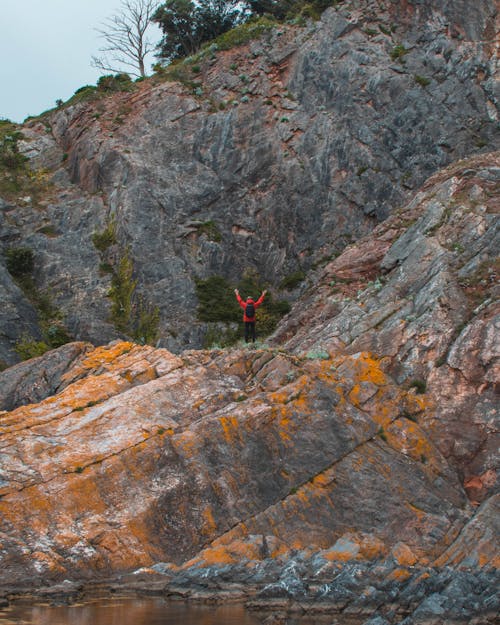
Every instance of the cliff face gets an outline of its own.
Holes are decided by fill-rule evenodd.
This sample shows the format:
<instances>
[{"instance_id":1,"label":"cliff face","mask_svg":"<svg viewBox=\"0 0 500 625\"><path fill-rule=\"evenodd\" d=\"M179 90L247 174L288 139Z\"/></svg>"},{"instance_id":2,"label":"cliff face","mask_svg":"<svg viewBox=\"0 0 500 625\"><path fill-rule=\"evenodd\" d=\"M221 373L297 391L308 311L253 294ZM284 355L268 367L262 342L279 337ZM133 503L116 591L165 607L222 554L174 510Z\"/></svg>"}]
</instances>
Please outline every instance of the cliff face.
<instances>
[{"instance_id":1,"label":"cliff face","mask_svg":"<svg viewBox=\"0 0 500 625\"><path fill-rule=\"evenodd\" d=\"M436 412L426 424L429 430L446 431L439 448L461 473L475 500L479 502L495 478L494 466L498 442L493 423L497 416L500 371L498 361L499 297L499 167L500 163L497 153L458 164L430 179L419 194L403 209L376 228L370 236L349 247L321 271L312 287L281 326L274 339L293 351L326 349L346 351L351 354L367 350L383 358L386 369L399 384L424 389L435 396Z\"/></svg>"},{"instance_id":2,"label":"cliff face","mask_svg":"<svg viewBox=\"0 0 500 625\"><path fill-rule=\"evenodd\" d=\"M495 35L498 18L496 3L484 0L465 10L463 2L348 2L325 12L321 21L302 27L278 26L258 39L230 51L211 51L178 67L183 84L162 81L161 77L138 84L136 89L88 103L75 104L25 124L20 147L34 168L48 170L53 186L45 198L15 198L1 204L1 247L27 246L35 251L37 288L49 291L73 337L100 344L121 335L109 321L109 275L102 271L103 258L93 244L92 235L114 220L118 242L107 254L115 259L128 248L140 292L160 308L161 345L172 349L200 345L203 328L195 322L196 299L193 279L219 273L234 281L252 267L273 285L298 267L306 270L325 256L340 252L346 244L371 231L435 170L472 153L498 148L498 90ZM2 285L1 360L14 362L13 345L24 333L39 337L35 311L0 265Z\"/></svg>"},{"instance_id":3,"label":"cliff face","mask_svg":"<svg viewBox=\"0 0 500 625\"><path fill-rule=\"evenodd\" d=\"M498 260L499 154L490 154L458 163L434 176L398 214L390 217L319 272L267 348L172 352L120 341L101 348L76 342L0 373L2 473L0 487L2 569L11 586L106 577L139 568L147 573L146 587L154 583L168 593L204 596L224 590L231 596L251 596L257 605L304 605L351 614L384 614L385 623L396 623L412 611L412 623L431 623L444 616L460 622L493 622L499 607L495 591L498 563Z\"/></svg>"}]
</instances>

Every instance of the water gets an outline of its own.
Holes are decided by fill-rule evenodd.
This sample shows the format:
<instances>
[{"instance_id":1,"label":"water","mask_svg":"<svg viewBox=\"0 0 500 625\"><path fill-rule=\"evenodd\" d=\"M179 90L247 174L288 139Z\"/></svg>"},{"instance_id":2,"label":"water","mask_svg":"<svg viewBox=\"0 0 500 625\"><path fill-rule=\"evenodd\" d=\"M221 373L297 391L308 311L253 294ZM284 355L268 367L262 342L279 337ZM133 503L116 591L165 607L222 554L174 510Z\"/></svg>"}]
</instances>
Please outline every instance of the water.
<instances>
[{"instance_id":1,"label":"water","mask_svg":"<svg viewBox=\"0 0 500 625\"><path fill-rule=\"evenodd\" d=\"M171 602L158 598L116 598L95 600L68 606L53 606L45 604L29 604L15 603L7 608L0 609L0 624L5 625L213 625L261 625L267 616L247 611L243 606L233 604L213 606L188 604L179 602ZM289 616L283 625L314 625L338 623L340 625L348 625L345 621L340 622L331 615L311 616Z\"/></svg>"}]
</instances>

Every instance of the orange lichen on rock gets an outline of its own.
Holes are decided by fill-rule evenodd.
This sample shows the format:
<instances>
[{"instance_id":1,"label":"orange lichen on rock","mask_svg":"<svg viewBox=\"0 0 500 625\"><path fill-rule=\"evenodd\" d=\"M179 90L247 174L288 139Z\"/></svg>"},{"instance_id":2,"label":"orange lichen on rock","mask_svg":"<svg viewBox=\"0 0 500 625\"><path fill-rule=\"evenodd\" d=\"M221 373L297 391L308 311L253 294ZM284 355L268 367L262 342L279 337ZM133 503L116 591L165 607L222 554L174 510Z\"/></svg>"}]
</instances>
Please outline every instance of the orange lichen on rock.
<instances>
[{"instance_id":1,"label":"orange lichen on rock","mask_svg":"<svg viewBox=\"0 0 500 625\"><path fill-rule=\"evenodd\" d=\"M371 354L365 352L361 353L356 361L357 369L357 378L359 382L370 382L378 386L381 386L387 384L387 378L380 366L380 359L375 358L372 354Z\"/></svg>"},{"instance_id":2,"label":"orange lichen on rock","mask_svg":"<svg viewBox=\"0 0 500 625\"><path fill-rule=\"evenodd\" d=\"M399 567L393 570L387 577L388 580L392 580L396 581L401 582L405 581L411 577L412 573L408 569Z\"/></svg>"},{"instance_id":3,"label":"orange lichen on rock","mask_svg":"<svg viewBox=\"0 0 500 625\"><path fill-rule=\"evenodd\" d=\"M202 516L204 521L203 525L200 529L200 533L204 535L211 536L215 534L217 527L214 518L212 508L210 505L207 505L202 512Z\"/></svg>"},{"instance_id":4,"label":"orange lichen on rock","mask_svg":"<svg viewBox=\"0 0 500 625\"><path fill-rule=\"evenodd\" d=\"M74 376L77 373L85 373L91 370L99 368L108 365L108 366L115 361L121 356L131 351L134 346L134 343L123 341L119 341L109 345L98 347L88 354L78 367L78 372L74 368L68 372ZM66 379L64 376L62 380Z\"/></svg>"},{"instance_id":5,"label":"orange lichen on rock","mask_svg":"<svg viewBox=\"0 0 500 625\"><path fill-rule=\"evenodd\" d=\"M437 456L437 451L422 428L415 422L404 419L398 419L386 430L387 442L394 448L413 459L426 465L431 468L439 463Z\"/></svg>"},{"instance_id":6,"label":"orange lichen on rock","mask_svg":"<svg viewBox=\"0 0 500 625\"><path fill-rule=\"evenodd\" d=\"M241 436L238 430L239 425L237 416L223 416L218 419L220 423L224 434L224 438L228 444L233 444L237 441L241 441Z\"/></svg>"},{"instance_id":7,"label":"orange lichen on rock","mask_svg":"<svg viewBox=\"0 0 500 625\"><path fill-rule=\"evenodd\" d=\"M400 566L413 566L417 562L417 558L410 548L405 544L399 541L390 552L396 561Z\"/></svg>"},{"instance_id":8,"label":"orange lichen on rock","mask_svg":"<svg viewBox=\"0 0 500 625\"><path fill-rule=\"evenodd\" d=\"M371 560L379 558L387 553L387 546L382 540L371 534L365 535L360 539L359 545L360 545L359 557L363 559Z\"/></svg>"}]
</instances>

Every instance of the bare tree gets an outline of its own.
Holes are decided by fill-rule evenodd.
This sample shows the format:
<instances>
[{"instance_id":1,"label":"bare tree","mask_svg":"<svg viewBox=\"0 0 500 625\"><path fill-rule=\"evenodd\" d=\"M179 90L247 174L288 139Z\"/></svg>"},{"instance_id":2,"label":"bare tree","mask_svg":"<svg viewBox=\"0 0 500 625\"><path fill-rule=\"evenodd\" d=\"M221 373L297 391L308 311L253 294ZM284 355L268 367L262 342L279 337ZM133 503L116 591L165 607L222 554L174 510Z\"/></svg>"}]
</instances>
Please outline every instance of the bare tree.
<instances>
[{"instance_id":1,"label":"bare tree","mask_svg":"<svg viewBox=\"0 0 500 625\"><path fill-rule=\"evenodd\" d=\"M101 29L96 29L106 44L98 51L103 53L100 57L92 56L92 65L102 70L117 73L125 71L133 76L142 77L146 76L145 65L145 56L156 47L146 38L146 32L151 23L151 19L159 4L158 0L121 0L121 12L105 20Z\"/></svg>"}]
</instances>

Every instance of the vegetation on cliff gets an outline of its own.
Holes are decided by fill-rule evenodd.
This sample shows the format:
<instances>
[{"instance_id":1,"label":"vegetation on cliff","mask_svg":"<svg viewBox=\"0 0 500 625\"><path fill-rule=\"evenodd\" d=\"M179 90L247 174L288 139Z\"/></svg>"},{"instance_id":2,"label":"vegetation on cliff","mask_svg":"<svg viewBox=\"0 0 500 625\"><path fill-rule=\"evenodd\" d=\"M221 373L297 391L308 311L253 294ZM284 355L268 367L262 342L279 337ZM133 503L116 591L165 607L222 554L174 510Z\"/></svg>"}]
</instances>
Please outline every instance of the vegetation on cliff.
<instances>
[{"instance_id":1,"label":"vegetation on cliff","mask_svg":"<svg viewBox=\"0 0 500 625\"><path fill-rule=\"evenodd\" d=\"M249 296L257 299L262 291L268 287L254 271L248 271L236 285L221 276L215 275L205 279L199 279L195 281L197 295L199 304L197 312L199 320L209 323L204 342L205 346L217 345L222 347L235 344L242 335L241 325L242 311L234 296L234 289L237 288L245 298ZM268 292L263 304L256 310L257 330L259 337L266 337L274 331L279 321L290 309L290 304L285 300L275 300L272 293Z\"/></svg>"}]
</instances>

